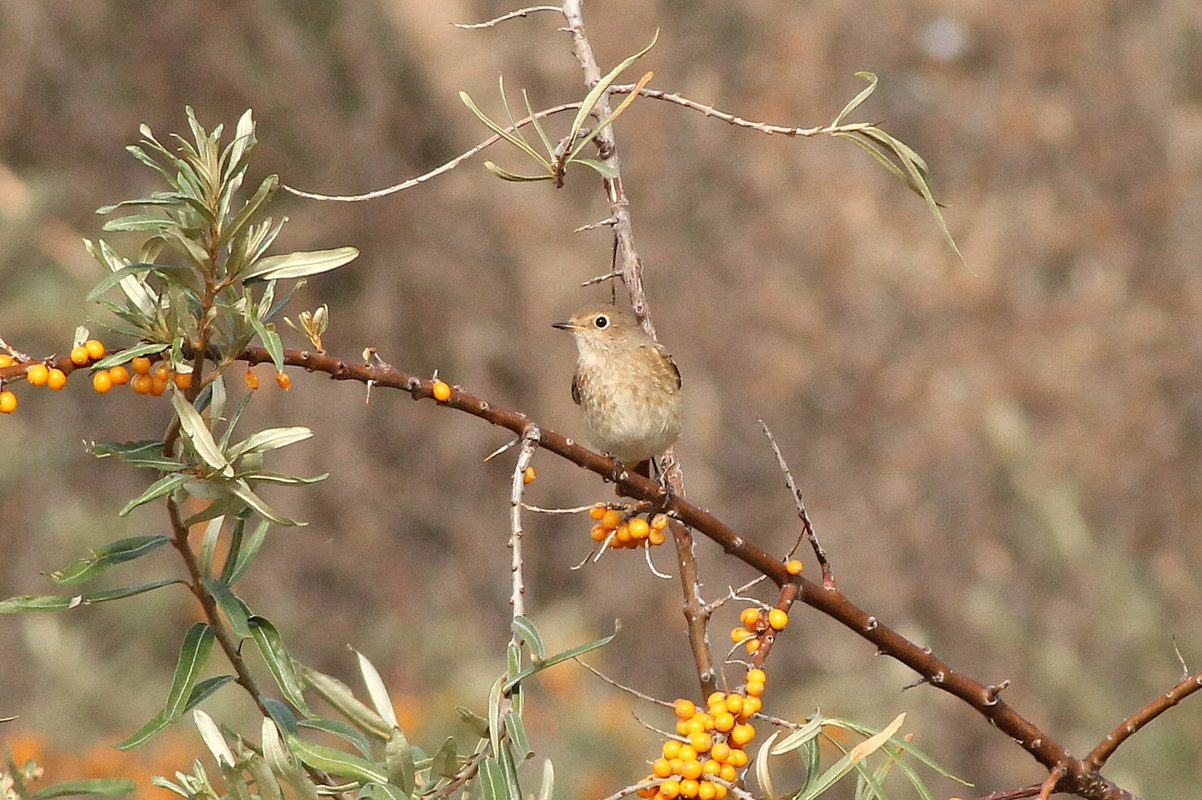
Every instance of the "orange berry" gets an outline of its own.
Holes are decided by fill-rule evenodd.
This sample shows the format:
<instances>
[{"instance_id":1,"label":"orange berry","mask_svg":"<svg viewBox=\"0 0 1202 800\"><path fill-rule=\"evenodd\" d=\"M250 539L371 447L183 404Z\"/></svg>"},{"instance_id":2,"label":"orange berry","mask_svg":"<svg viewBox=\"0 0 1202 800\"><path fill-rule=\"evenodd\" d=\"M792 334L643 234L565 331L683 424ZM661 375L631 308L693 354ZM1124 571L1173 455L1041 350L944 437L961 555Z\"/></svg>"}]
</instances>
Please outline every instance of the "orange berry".
<instances>
[{"instance_id":1,"label":"orange berry","mask_svg":"<svg viewBox=\"0 0 1202 800\"><path fill-rule=\"evenodd\" d=\"M656 787L650 787L650 786L638 790L637 795L643 798L653 798L657 790Z\"/></svg>"},{"instance_id":2,"label":"orange berry","mask_svg":"<svg viewBox=\"0 0 1202 800\"><path fill-rule=\"evenodd\" d=\"M653 528L650 532L647 539L648 543L653 546L658 546L663 544L666 540L664 533L661 530Z\"/></svg>"},{"instance_id":3,"label":"orange berry","mask_svg":"<svg viewBox=\"0 0 1202 800\"><path fill-rule=\"evenodd\" d=\"M710 753L711 760L721 764L727 761L730 755L732 747L725 742L716 742L713 746Z\"/></svg>"},{"instance_id":4,"label":"orange berry","mask_svg":"<svg viewBox=\"0 0 1202 800\"><path fill-rule=\"evenodd\" d=\"M16 395L11 390L0 391L0 413L8 414L13 412L17 407L18 403Z\"/></svg>"},{"instance_id":5,"label":"orange berry","mask_svg":"<svg viewBox=\"0 0 1202 800\"><path fill-rule=\"evenodd\" d=\"M51 368L48 373L46 384L53 390L61 390L65 385L67 381L67 375L61 369L55 368Z\"/></svg>"},{"instance_id":6,"label":"orange berry","mask_svg":"<svg viewBox=\"0 0 1202 800\"><path fill-rule=\"evenodd\" d=\"M109 368L108 372L113 385L124 385L129 382L130 378L129 370L123 364Z\"/></svg>"},{"instance_id":7,"label":"orange berry","mask_svg":"<svg viewBox=\"0 0 1202 800\"><path fill-rule=\"evenodd\" d=\"M664 530L668 525L669 519L667 515L660 512L653 517L650 524L653 529L660 530Z\"/></svg>"},{"instance_id":8,"label":"orange berry","mask_svg":"<svg viewBox=\"0 0 1202 800\"><path fill-rule=\"evenodd\" d=\"M647 538L650 532L650 525L646 520L640 517L633 517L628 523L631 537L636 540L641 540Z\"/></svg>"},{"instance_id":9,"label":"orange berry","mask_svg":"<svg viewBox=\"0 0 1202 800\"><path fill-rule=\"evenodd\" d=\"M728 732L733 728L736 722L734 714L728 711L723 711L715 715L714 720L714 729L720 732Z\"/></svg>"},{"instance_id":10,"label":"orange berry","mask_svg":"<svg viewBox=\"0 0 1202 800\"><path fill-rule=\"evenodd\" d=\"M729 792L729 788L723 784L713 784L715 792L714 800L725 800Z\"/></svg>"},{"instance_id":11,"label":"orange berry","mask_svg":"<svg viewBox=\"0 0 1202 800\"><path fill-rule=\"evenodd\" d=\"M701 761L687 761L680 766L680 777L689 779L694 781L701 777Z\"/></svg>"},{"instance_id":12,"label":"orange berry","mask_svg":"<svg viewBox=\"0 0 1202 800\"><path fill-rule=\"evenodd\" d=\"M679 735L684 736L688 734L688 720L678 720L675 727L676 733Z\"/></svg>"},{"instance_id":13,"label":"orange berry","mask_svg":"<svg viewBox=\"0 0 1202 800\"><path fill-rule=\"evenodd\" d=\"M37 386L41 386L47 383L49 375L49 368L44 364L38 363L30 366L26 372L26 378L31 385Z\"/></svg>"},{"instance_id":14,"label":"orange berry","mask_svg":"<svg viewBox=\"0 0 1202 800\"><path fill-rule=\"evenodd\" d=\"M737 714L741 711L744 701L744 697L736 693L729 693L726 698L726 708L729 713L733 714Z\"/></svg>"},{"instance_id":15,"label":"orange berry","mask_svg":"<svg viewBox=\"0 0 1202 800\"><path fill-rule=\"evenodd\" d=\"M523 473L523 483L528 485L536 479L536 474L534 468L531 466L527 466Z\"/></svg>"},{"instance_id":16,"label":"orange berry","mask_svg":"<svg viewBox=\"0 0 1202 800\"><path fill-rule=\"evenodd\" d=\"M276 372L276 380L278 387L285 391L289 391L291 387L291 380L289 375L282 371Z\"/></svg>"},{"instance_id":17,"label":"orange berry","mask_svg":"<svg viewBox=\"0 0 1202 800\"><path fill-rule=\"evenodd\" d=\"M722 765L719 761L711 757L711 758L702 765L702 773L707 776L718 775Z\"/></svg>"},{"instance_id":18,"label":"orange berry","mask_svg":"<svg viewBox=\"0 0 1202 800\"><path fill-rule=\"evenodd\" d=\"M0 353L0 368L5 368L11 366L15 363L15 359L12 355L5 353Z\"/></svg>"},{"instance_id":19,"label":"orange berry","mask_svg":"<svg viewBox=\"0 0 1202 800\"><path fill-rule=\"evenodd\" d=\"M765 684L761 681L755 681L750 680L746 683L745 689L749 697L759 697L765 691Z\"/></svg>"},{"instance_id":20,"label":"orange berry","mask_svg":"<svg viewBox=\"0 0 1202 800\"><path fill-rule=\"evenodd\" d=\"M740 615L740 620L743 625L749 629L753 628L759 620L761 613L758 608L750 607L743 610Z\"/></svg>"},{"instance_id":21,"label":"orange berry","mask_svg":"<svg viewBox=\"0 0 1202 800\"><path fill-rule=\"evenodd\" d=\"M652 765L652 772L655 777L662 778L667 778L672 773L669 761L665 758L660 758L655 760Z\"/></svg>"},{"instance_id":22,"label":"orange berry","mask_svg":"<svg viewBox=\"0 0 1202 800\"><path fill-rule=\"evenodd\" d=\"M757 681L761 683L766 683L766 674L762 669L756 668L751 668L747 674L747 682Z\"/></svg>"},{"instance_id":23,"label":"orange berry","mask_svg":"<svg viewBox=\"0 0 1202 800\"><path fill-rule=\"evenodd\" d=\"M440 402L445 402L451 397L452 391L450 386L442 380L435 380L432 386L433 397Z\"/></svg>"},{"instance_id":24,"label":"orange berry","mask_svg":"<svg viewBox=\"0 0 1202 800\"><path fill-rule=\"evenodd\" d=\"M670 759L677 758L682 744L680 741L673 739L667 739L662 746L662 754L664 758Z\"/></svg>"},{"instance_id":25,"label":"orange berry","mask_svg":"<svg viewBox=\"0 0 1202 800\"><path fill-rule=\"evenodd\" d=\"M149 375L139 373L134 375L129 382L131 390L136 394L144 395L150 393L153 381Z\"/></svg>"},{"instance_id":26,"label":"orange berry","mask_svg":"<svg viewBox=\"0 0 1202 800\"><path fill-rule=\"evenodd\" d=\"M139 356L134 358L130 362L130 367L135 374L144 375L149 374L151 365L150 359L144 356Z\"/></svg>"},{"instance_id":27,"label":"orange berry","mask_svg":"<svg viewBox=\"0 0 1202 800\"><path fill-rule=\"evenodd\" d=\"M705 729L705 725L704 714L700 715L696 715L685 721L686 723L685 728L686 734L690 735L698 733L703 733Z\"/></svg>"},{"instance_id":28,"label":"orange berry","mask_svg":"<svg viewBox=\"0 0 1202 800\"><path fill-rule=\"evenodd\" d=\"M725 693L720 691L714 691L707 698L707 707L712 708L720 704L724 704L725 700Z\"/></svg>"},{"instance_id":29,"label":"orange berry","mask_svg":"<svg viewBox=\"0 0 1202 800\"><path fill-rule=\"evenodd\" d=\"M81 345L73 348L70 352L70 360L77 365L86 365L89 360L89 355L86 347Z\"/></svg>"},{"instance_id":30,"label":"orange berry","mask_svg":"<svg viewBox=\"0 0 1202 800\"><path fill-rule=\"evenodd\" d=\"M178 389L183 390L190 388L193 382L193 373L175 372L172 376L172 380Z\"/></svg>"},{"instance_id":31,"label":"orange berry","mask_svg":"<svg viewBox=\"0 0 1202 800\"><path fill-rule=\"evenodd\" d=\"M691 733L690 738L690 744L696 752L700 754L708 752L711 748L713 744L712 738L708 733L700 732Z\"/></svg>"},{"instance_id":32,"label":"orange berry","mask_svg":"<svg viewBox=\"0 0 1202 800\"><path fill-rule=\"evenodd\" d=\"M683 762L696 761L697 759L697 751L689 744L682 744L678 756Z\"/></svg>"},{"instance_id":33,"label":"orange berry","mask_svg":"<svg viewBox=\"0 0 1202 800\"><path fill-rule=\"evenodd\" d=\"M788 614L783 609L775 608L768 613L768 622L771 627L776 630L782 630L788 625Z\"/></svg>"},{"instance_id":34,"label":"orange berry","mask_svg":"<svg viewBox=\"0 0 1202 800\"><path fill-rule=\"evenodd\" d=\"M607 510L607 509L604 503L598 503L589 509L589 517L595 521L600 521L604 516Z\"/></svg>"},{"instance_id":35,"label":"orange berry","mask_svg":"<svg viewBox=\"0 0 1202 800\"><path fill-rule=\"evenodd\" d=\"M732 783L736 780L737 776L736 767L729 763L722 765L718 774L718 777Z\"/></svg>"},{"instance_id":36,"label":"orange berry","mask_svg":"<svg viewBox=\"0 0 1202 800\"><path fill-rule=\"evenodd\" d=\"M252 371L248 369L245 375L245 383L251 391L257 390L260 384L258 376Z\"/></svg>"},{"instance_id":37,"label":"orange berry","mask_svg":"<svg viewBox=\"0 0 1202 800\"><path fill-rule=\"evenodd\" d=\"M746 652L753 655L758 651L760 644L758 638L752 638L745 641L744 646Z\"/></svg>"},{"instance_id":38,"label":"orange berry","mask_svg":"<svg viewBox=\"0 0 1202 800\"><path fill-rule=\"evenodd\" d=\"M590 536L593 541L600 542L604 540L608 535L609 531L601 525L597 524L592 527L590 531Z\"/></svg>"},{"instance_id":39,"label":"orange berry","mask_svg":"<svg viewBox=\"0 0 1202 800\"><path fill-rule=\"evenodd\" d=\"M732 749L732 750L726 763L734 769L742 769L748 762L748 757L745 751L741 749Z\"/></svg>"},{"instance_id":40,"label":"orange berry","mask_svg":"<svg viewBox=\"0 0 1202 800\"><path fill-rule=\"evenodd\" d=\"M803 568L802 562L798 560L791 560L786 563L785 568L790 575L798 575L802 572Z\"/></svg>"},{"instance_id":41,"label":"orange berry","mask_svg":"<svg viewBox=\"0 0 1202 800\"><path fill-rule=\"evenodd\" d=\"M757 713L762 707L762 699L758 696L749 696L744 701L743 706L739 715L740 719L746 719Z\"/></svg>"},{"instance_id":42,"label":"orange berry","mask_svg":"<svg viewBox=\"0 0 1202 800\"><path fill-rule=\"evenodd\" d=\"M83 345L87 352L90 359L95 360L102 358L106 354L106 349L103 343L95 339L88 339Z\"/></svg>"},{"instance_id":43,"label":"orange berry","mask_svg":"<svg viewBox=\"0 0 1202 800\"><path fill-rule=\"evenodd\" d=\"M730 639L736 644L756 635L751 631L742 627L737 627L731 630Z\"/></svg>"},{"instance_id":44,"label":"orange berry","mask_svg":"<svg viewBox=\"0 0 1202 800\"><path fill-rule=\"evenodd\" d=\"M673 708L673 712L679 719L686 720L694 716L697 710L695 704L690 700L681 698L675 701Z\"/></svg>"},{"instance_id":45,"label":"orange berry","mask_svg":"<svg viewBox=\"0 0 1202 800\"><path fill-rule=\"evenodd\" d=\"M165 361L160 361L155 365L150 373L152 377L158 378L164 381L168 380L171 374L171 368L169 363Z\"/></svg>"},{"instance_id":46,"label":"orange berry","mask_svg":"<svg viewBox=\"0 0 1202 800\"><path fill-rule=\"evenodd\" d=\"M698 800L713 800L717 793L716 784L710 781L702 781L699 783L697 795Z\"/></svg>"},{"instance_id":47,"label":"orange berry","mask_svg":"<svg viewBox=\"0 0 1202 800\"><path fill-rule=\"evenodd\" d=\"M615 509L608 509L601 519L601 524L609 530L617 529L621 523L622 519L622 513Z\"/></svg>"},{"instance_id":48,"label":"orange berry","mask_svg":"<svg viewBox=\"0 0 1202 800\"><path fill-rule=\"evenodd\" d=\"M104 394L111 390L113 383L111 376L107 370L102 370L94 373L92 380L94 390L98 393Z\"/></svg>"},{"instance_id":49,"label":"orange berry","mask_svg":"<svg viewBox=\"0 0 1202 800\"><path fill-rule=\"evenodd\" d=\"M681 786L679 781L673 778L668 778L663 781L659 788L659 796L661 796L666 800L673 800L680 795Z\"/></svg>"},{"instance_id":50,"label":"orange berry","mask_svg":"<svg viewBox=\"0 0 1202 800\"><path fill-rule=\"evenodd\" d=\"M166 390L167 384L167 380L162 378L157 375L150 376L150 389L149 393L153 396L161 396Z\"/></svg>"},{"instance_id":51,"label":"orange berry","mask_svg":"<svg viewBox=\"0 0 1202 800\"><path fill-rule=\"evenodd\" d=\"M732 746L741 748L748 743L754 738L755 732L754 727L747 723L739 723L731 731L729 735L729 740Z\"/></svg>"},{"instance_id":52,"label":"orange berry","mask_svg":"<svg viewBox=\"0 0 1202 800\"><path fill-rule=\"evenodd\" d=\"M624 545L629 544L633 541L630 532L629 527L627 523L621 523L616 530L616 539Z\"/></svg>"}]
</instances>

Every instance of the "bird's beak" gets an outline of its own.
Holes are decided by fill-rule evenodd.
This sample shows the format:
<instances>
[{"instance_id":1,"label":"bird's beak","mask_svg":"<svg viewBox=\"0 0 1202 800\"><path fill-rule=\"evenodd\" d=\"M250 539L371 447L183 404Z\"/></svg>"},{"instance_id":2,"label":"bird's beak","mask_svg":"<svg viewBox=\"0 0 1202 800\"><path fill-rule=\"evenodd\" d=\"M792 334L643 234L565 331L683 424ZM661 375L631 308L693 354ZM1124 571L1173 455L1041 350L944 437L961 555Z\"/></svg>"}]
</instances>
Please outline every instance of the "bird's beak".
<instances>
[{"instance_id":1,"label":"bird's beak","mask_svg":"<svg viewBox=\"0 0 1202 800\"><path fill-rule=\"evenodd\" d=\"M581 326L566 321L562 322L553 323L551 327L570 332L575 332L583 329Z\"/></svg>"}]
</instances>

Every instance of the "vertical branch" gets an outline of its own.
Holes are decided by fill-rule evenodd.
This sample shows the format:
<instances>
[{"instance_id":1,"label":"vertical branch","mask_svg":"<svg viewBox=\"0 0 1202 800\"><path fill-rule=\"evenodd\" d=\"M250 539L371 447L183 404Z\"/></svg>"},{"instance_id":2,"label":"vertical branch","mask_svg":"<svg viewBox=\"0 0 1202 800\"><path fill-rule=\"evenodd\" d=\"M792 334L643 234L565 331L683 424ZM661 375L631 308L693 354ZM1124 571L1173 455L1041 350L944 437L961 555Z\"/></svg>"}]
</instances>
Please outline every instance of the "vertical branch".
<instances>
[{"instance_id":1,"label":"vertical branch","mask_svg":"<svg viewBox=\"0 0 1202 800\"><path fill-rule=\"evenodd\" d=\"M628 201L621 179L621 164L617 150L614 126L610 125L596 135L598 158L613 169L614 177L601 179L610 207L610 223L614 232L614 267L627 289L631 307L643 328L653 339L657 338L643 284L641 262L636 251ZM707 617L700 596L700 584L691 535L683 525L676 523L672 525L674 544L684 586L684 611L698 675L705 695L716 685L716 676L708 644ZM593 87L601 80L602 74L584 27L582 0L564 0L563 12L571 39L573 52L583 70L586 86ZM684 481L676 451L673 446L660 458L660 467L666 485L674 495L684 497ZM610 115L609 91L602 93L590 114L598 123Z\"/></svg>"},{"instance_id":2,"label":"vertical branch","mask_svg":"<svg viewBox=\"0 0 1202 800\"><path fill-rule=\"evenodd\" d=\"M531 424L521 436L521 443L511 482L511 510L510 515L511 531L508 545L511 551L512 588L510 600L513 616L525 615L524 600L523 557L521 544L523 534L521 517L524 489L526 482L526 471L529 466L541 435L539 426Z\"/></svg>"}]
</instances>

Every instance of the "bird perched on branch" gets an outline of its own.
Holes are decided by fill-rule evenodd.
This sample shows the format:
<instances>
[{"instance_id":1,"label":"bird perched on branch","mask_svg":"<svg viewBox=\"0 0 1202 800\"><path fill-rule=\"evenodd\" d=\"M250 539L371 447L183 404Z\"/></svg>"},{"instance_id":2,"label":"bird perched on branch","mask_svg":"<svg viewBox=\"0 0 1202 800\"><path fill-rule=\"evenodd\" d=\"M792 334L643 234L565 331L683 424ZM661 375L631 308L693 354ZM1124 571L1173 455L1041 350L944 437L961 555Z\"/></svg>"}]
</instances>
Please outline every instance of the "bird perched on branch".
<instances>
[{"instance_id":1,"label":"bird perched on branch","mask_svg":"<svg viewBox=\"0 0 1202 800\"><path fill-rule=\"evenodd\" d=\"M583 309L565 322L554 323L553 327L571 332L578 349L577 367L571 386L573 400L580 406L589 440L596 447L631 469L658 457L674 444L680 435L682 398L680 373L670 355L629 316L612 306Z\"/></svg>"}]
</instances>

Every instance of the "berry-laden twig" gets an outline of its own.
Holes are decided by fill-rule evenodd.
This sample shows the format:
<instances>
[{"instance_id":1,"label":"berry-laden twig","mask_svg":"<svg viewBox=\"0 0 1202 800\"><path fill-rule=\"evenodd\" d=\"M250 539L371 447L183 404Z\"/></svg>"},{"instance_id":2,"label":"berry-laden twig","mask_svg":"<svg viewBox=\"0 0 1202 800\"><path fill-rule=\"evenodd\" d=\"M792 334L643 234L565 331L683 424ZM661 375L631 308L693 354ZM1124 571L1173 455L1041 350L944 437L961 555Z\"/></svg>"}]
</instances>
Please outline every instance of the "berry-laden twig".
<instances>
[{"instance_id":1,"label":"berry-laden twig","mask_svg":"<svg viewBox=\"0 0 1202 800\"><path fill-rule=\"evenodd\" d=\"M787 565L738 533L709 512L665 491L660 482L620 468L611 458L595 452L545 427L539 427L538 446L604 478L616 476L618 489L624 495L662 507L692 542L688 528L698 531L782 588L782 600L777 607L785 608L794 598L834 619L887 655L916 671L926 683L963 700L1050 770L1063 763L1067 768L1056 789L1094 800L1125 800L1132 795L1101 776L1093 765L1072 757L1062 745L1009 706L998 695L996 688L957 672L926 648L915 644L851 602L842 592L821 586L788 569ZM284 364L330 375L331 379L355 381L408 392L416 399L435 399L434 380L421 378L386 365L368 365L344 361L324 353L284 350ZM448 385L451 393L439 404L477 417L519 435L535 424L531 418ZM271 361L265 347L250 347L238 357L251 364ZM716 675L712 672L705 677L712 682Z\"/></svg>"}]
</instances>

